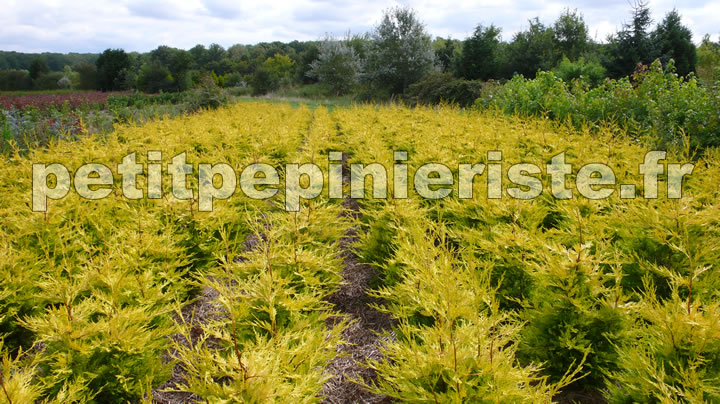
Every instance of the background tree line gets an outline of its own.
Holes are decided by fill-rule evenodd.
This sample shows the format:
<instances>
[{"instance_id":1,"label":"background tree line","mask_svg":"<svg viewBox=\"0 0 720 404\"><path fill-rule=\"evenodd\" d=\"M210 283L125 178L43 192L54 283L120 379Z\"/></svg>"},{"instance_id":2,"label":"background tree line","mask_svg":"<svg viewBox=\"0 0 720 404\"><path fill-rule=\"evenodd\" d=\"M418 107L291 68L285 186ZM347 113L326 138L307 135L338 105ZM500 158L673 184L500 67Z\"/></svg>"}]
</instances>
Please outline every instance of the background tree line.
<instances>
[{"instance_id":1,"label":"background tree line","mask_svg":"<svg viewBox=\"0 0 720 404\"><path fill-rule=\"evenodd\" d=\"M244 88L256 95L291 86L314 85L320 91L335 95L353 93L364 98L380 98L427 93L440 98L446 92L471 99L483 81L510 79L518 74L532 79L538 71L552 71L565 80L582 79L592 87L607 78L618 78L631 75L639 65L648 65L658 58L664 65L673 58L677 74L684 76L696 72L705 82L711 82L720 63L720 43L714 43L706 36L698 49L695 45L690 30L683 25L679 13L672 9L654 28L647 3L637 1L632 8L629 22L603 42L593 40L581 13L567 8L551 25L536 18L529 21L527 28L504 41L501 29L494 25L479 24L471 35L463 40L438 37L433 39L413 10L406 8L388 9L372 32L336 38L328 36L319 41L270 42L253 45L234 45L226 49L219 44L197 45L187 51L162 45L147 53L127 52L120 49L109 49L100 54L26 54L0 51L0 90L20 90L65 88L111 90L136 89L148 93L184 91L200 84L202 77L211 77L218 86Z\"/></svg>"}]
</instances>

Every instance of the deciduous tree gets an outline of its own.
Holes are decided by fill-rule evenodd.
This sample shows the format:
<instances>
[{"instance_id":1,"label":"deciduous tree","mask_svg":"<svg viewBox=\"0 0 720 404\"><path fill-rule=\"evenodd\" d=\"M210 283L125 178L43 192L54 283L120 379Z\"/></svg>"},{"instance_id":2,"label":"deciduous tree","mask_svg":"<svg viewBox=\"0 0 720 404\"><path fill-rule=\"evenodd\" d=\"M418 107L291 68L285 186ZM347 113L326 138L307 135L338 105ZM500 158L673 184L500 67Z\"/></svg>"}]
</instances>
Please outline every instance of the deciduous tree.
<instances>
[{"instance_id":1,"label":"deciduous tree","mask_svg":"<svg viewBox=\"0 0 720 404\"><path fill-rule=\"evenodd\" d=\"M98 88L103 91L111 91L124 89L125 83L124 77L130 67L130 60L126 52L121 49L106 49L100 56L96 62L97 70Z\"/></svg>"},{"instance_id":2,"label":"deciduous tree","mask_svg":"<svg viewBox=\"0 0 720 404\"><path fill-rule=\"evenodd\" d=\"M319 82L327 86L338 95L349 92L357 82L360 69L360 62L352 47L348 46L347 42L328 37L319 45L319 54L317 59L311 63L308 75L311 77L317 78Z\"/></svg>"},{"instance_id":3,"label":"deciduous tree","mask_svg":"<svg viewBox=\"0 0 720 404\"><path fill-rule=\"evenodd\" d=\"M393 8L385 11L382 20L375 28L371 35L372 49L368 56L367 73L365 77L377 87L395 94L402 93L409 85L418 81L433 68L434 54L430 37L426 30L424 25L417 17L415 11L409 8Z\"/></svg>"}]
</instances>

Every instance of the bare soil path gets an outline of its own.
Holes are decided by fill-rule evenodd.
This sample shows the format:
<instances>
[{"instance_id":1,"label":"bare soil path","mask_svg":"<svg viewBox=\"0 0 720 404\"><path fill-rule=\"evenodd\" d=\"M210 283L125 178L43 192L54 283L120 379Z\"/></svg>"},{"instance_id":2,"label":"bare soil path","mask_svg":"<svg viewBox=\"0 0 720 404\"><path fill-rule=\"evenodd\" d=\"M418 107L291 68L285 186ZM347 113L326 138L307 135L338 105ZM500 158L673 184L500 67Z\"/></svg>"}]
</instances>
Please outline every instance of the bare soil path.
<instances>
[{"instance_id":1,"label":"bare soil path","mask_svg":"<svg viewBox=\"0 0 720 404\"><path fill-rule=\"evenodd\" d=\"M352 248L358 239L358 226L349 227L345 235L340 241L340 248L344 263L342 274L343 280L341 288L328 299L343 316L351 322L343 337L347 343L338 347L338 357L331 362L326 370L334 376L325 384L321 394L325 395L324 403L332 404L339 403L386 403L392 401L389 397L368 392L364 387L352 381L354 379L370 384L376 380L377 376L373 370L366 367L367 359L382 360L381 348L383 341L379 334L385 331L390 331L394 321L392 317L375 309L371 304L381 304L381 301L367 294L371 281L376 275L376 270L368 264L362 263ZM361 216L360 208L356 200L346 198L343 203L347 214L357 219ZM332 319L336 322L341 321L343 317ZM346 164L345 175L349 176Z\"/></svg>"}]
</instances>

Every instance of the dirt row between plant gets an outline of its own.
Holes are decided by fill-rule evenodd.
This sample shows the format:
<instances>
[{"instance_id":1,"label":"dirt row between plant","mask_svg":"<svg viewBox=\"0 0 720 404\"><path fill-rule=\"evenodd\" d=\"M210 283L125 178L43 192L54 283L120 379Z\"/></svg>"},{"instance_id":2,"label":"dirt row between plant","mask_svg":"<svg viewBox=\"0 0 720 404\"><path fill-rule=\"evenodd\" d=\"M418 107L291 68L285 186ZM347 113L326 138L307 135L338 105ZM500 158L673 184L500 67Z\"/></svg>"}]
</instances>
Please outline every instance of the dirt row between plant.
<instances>
[{"instance_id":1,"label":"dirt row between plant","mask_svg":"<svg viewBox=\"0 0 720 404\"><path fill-rule=\"evenodd\" d=\"M339 246L343 261L342 281L341 288L328 299L343 316L332 318L327 326L331 327L344 319L349 320L350 325L344 333L343 338L346 343L338 346L338 356L325 368L332 376L323 387L322 393L325 397L323 403L333 404L338 403L386 403L392 401L389 397L372 393L352 380L361 380L368 385L374 383L377 377L374 371L366 366L368 360L383 360L381 349L383 342L380 334L386 331L392 333L391 328L394 322L392 317L375 309L371 304L382 304L382 301L367 294L372 280L377 274L376 270L368 264L362 263L353 250L353 246L357 242L359 229L357 225L349 228L340 242ZM361 217L360 206L356 200L347 198L342 202L347 215L357 220ZM349 167L347 163L347 155L343 154L343 175L345 183L349 182Z\"/></svg>"},{"instance_id":2,"label":"dirt row between plant","mask_svg":"<svg viewBox=\"0 0 720 404\"><path fill-rule=\"evenodd\" d=\"M169 336L175 343L193 347L203 335L203 326L213 319L220 319L224 310L213 302L219 297L219 292L207 286L203 286L198 297L192 302L181 309L182 319L177 314L173 318L178 324L182 321L189 321L191 325L190 342L182 334L178 333ZM153 389L153 402L160 404L180 404L202 402L201 397L188 392L173 391L176 387L186 383L186 371L179 362L174 365L170 379L163 384ZM256 249L261 241L256 234L250 234L243 243L243 253ZM176 358L177 352L172 348L164 353L163 360L167 363ZM236 262L245 258L236 257ZM208 339L208 343L214 342Z\"/></svg>"},{"instance_id":3,"label":"dirt row between plant","mask_svg":"<svg viewBox=\"0 0 720 404\"><path fill-rule=\"evenodd\" d=\"M393 339L392 326L396 321L390 316L375 309L371 304L382 305L382 300L367 295L372 280L378 272L371 266L362 262L352 249L359 238L359 225L352 225L339 242L339 250L343 260L342 281L340 289L327 299L341 315L329 318L327 325L330 329L345 319L349 325L342 335L345 343L338 346L336 358L328 365L325 371L332 375L322 388L323 403L388 403L393 401L388 396L371 393L355 380L360 380L367 384L373 384L377 378L375 372L367 367L368 360L383 360L381 348L384 341L380 334L388 333ZM217 291L204 286L196 300L182 308L182 315L185 321L192 321L191 341L187 341L180 333L170 336L177 343L193 346L202 335L202 326L212 319L222 316L221 309L213 303L219 295ZM171 378L166 383L153 389L153 402L160 404L180 404L200 402L201 398L191 393L165 390L173 390L176 386L185 384L186 373L181 364L177 363L173 369ZM356 220L361 218L360 206L357 201L348 197L343 200L344 215ZM257 235L250 235L245 241L242 252L247 252L257 248L261 241ZM349 184L350 174L347 155L343 153L343 182ZM169 362L176 356L175 350L169 350L164 355L164 359ZM307 139L303 139L297 152L302 152ZM180 317L176 316L175 321L180 322Z\"/></svg>"}]
</instances>

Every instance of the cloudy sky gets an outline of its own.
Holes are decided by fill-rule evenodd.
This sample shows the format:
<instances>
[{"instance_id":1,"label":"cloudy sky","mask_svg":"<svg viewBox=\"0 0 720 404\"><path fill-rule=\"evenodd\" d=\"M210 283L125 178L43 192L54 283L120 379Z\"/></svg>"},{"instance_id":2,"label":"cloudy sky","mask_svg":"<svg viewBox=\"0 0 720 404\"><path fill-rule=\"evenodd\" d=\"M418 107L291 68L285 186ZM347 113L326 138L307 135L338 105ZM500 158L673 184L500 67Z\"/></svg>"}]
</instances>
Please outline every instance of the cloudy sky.
<instances>
[{"instance_id":1,"label":"cloudy sky","mask_svg":"<svg viewBox=\"0 0 720 404\"><path fill-rule=\"evenodd\" d=\"M505 0L472 1L466 0L403 0L394 2L373 0L269 0L252 2L240 0L3 0L0 13L0 49L28 52L98 52L109 47L125 49L129 51L148 51L162 44L188 49L197 44L219 43L225 47L238 43L249 44L265 41L315 40L327 33L340 35L349 30L356 33L369 31L378 21L384 9L396 5L406 5L416 9L431 35L461 39L466 37L478 23L486 24L494 23L502 28L505 40L511 38L513 33L526 28L528 19L537 16L545 23L552 23L565 7L577 8L584 16L593 37L602 41L630 18L630 0L585 0L577 1ZM707 33L717 40L720 29L720 0L703 0L649 0L656 23L672 8L677 8L692 31L696 43Z\"/></svg>"}]
</instances>

